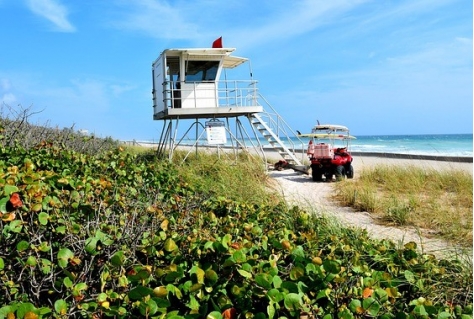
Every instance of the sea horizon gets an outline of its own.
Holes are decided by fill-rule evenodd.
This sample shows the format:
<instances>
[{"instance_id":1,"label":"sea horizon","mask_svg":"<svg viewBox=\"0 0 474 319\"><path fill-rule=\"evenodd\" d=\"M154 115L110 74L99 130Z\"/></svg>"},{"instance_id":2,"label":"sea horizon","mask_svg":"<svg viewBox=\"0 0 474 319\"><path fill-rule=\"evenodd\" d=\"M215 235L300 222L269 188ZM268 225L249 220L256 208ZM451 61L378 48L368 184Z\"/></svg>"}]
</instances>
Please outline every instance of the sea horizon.
<instances>
[{"instance_id":1,"label":"sea horizon","mask_svg":"<svg viewBox=\"0 0 474 319\"><path fill-rule=\"evenodd\" d=\"M349 147L352 152L359 154L391 154L424 156L437 157L460 157L473 158L473 133L455 134L440 134L403 134L391 135L362 135L356 136L356 140L352 140ZM286 146L300 150L305 149L309 141L309 138L300 138L295 136L286 141L282 139ZM259 143L255 137L250 139L244 139L245 145L250 147ZM181 145L186 146L195 145L196 140L190 139L181 140ZM205 136L198 141L197 145L202 146L209 146ZM263 137L259 138L261 144L265 149L271 146ZM158 144L154 141L132 141L139 144L145 143ZM233 145L228 139L226 144L221 146L228 147Z\"/></svg>"}]
</instances>

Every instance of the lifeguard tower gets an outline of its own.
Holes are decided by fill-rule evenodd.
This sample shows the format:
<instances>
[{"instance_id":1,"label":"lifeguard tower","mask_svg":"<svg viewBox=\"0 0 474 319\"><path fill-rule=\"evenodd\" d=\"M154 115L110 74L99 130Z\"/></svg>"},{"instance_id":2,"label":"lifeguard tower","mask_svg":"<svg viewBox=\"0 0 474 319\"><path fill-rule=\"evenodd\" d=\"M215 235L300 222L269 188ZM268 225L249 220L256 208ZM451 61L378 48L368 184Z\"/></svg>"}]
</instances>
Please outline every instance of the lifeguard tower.
<instances>
[{"instance_id":1,"label":"lifeguard tower","mask_svg":"<svg viewBox=\"0 0 474 319\"><path fill-rule=\"evenodd\" d=\"M296 134L258 92L257 81L252 79L252 71L248 59L230 55L236 50L232 48L212 48L178 49L165 49L152 65L153 91L153 119L164 122L157 153L164 156L166 150L171 161L174 150L181 145L191 146L196 149L200 147L212 146L218 149L222 147L236 151L254 148L266 163L265 148L277 150L282 158L297 169L304 169L303 161L304 151L299 159L296 154L298 150L303 150L305 142L295 143ZM244 64L248 64L250 80L234 80L228 78L228 72ZM181 137L177 137L180 121L189 122L193 121ZM262 142L262 138L267 141L266 146ZM189 137L195 130L195 136Z\"/></svg>"}]
</instances>

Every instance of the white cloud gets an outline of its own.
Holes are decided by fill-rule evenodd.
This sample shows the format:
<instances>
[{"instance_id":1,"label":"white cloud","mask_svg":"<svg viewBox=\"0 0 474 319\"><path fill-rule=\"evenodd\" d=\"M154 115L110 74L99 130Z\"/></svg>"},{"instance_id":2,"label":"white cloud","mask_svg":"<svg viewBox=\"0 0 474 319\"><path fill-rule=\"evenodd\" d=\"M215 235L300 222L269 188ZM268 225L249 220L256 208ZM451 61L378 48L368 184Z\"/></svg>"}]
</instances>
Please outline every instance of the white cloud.
<instances>
[{"instance_id":1,"label":"white cloud","mask_svg":"<svg viewBox=\"0 0 474 319\"><path fill-rule=\"evenodd\" d=\"M124 9L115 22L111 23L116 27L129 30L133 30L142 32L154 38L175 39L189 39L197 36L197 25L187 19L185 7L174 6L170 5L167 1L155 0L136 0L126 4ZM195 8L199 4L194 4L185 3L186 7L193 7L194 11L202 13L203 11Z\"/></svg>"},{"instance_id":2,"label":"white cloud","mask_svg":"<svg viewBox=\"0 0 474 319\"><path fill-rule=\"evenodd\" d=\"M48 20L54 24L60 31L65 32L74 32L75 28L69 21L67 17L69 12L67 8L56 0L27 0L27 5L30 10L34 13Z\"/></svg>"},{"instance_id":3,"label":"white cloud","mask_svg":"<svg viewBox=\"0 0 474 319\"><path fill-rule=\"evenodd\" d=\"M4 90L5 91L9 90L11 88L11 84L9 80L4 78L1 78L0 81L0 89Z\"/></svg>"},{"instance_id":4,"label":"white cloud","mask_svg":"<svg viewBox=\"0 0 474 319\"><path fill-rule=\"evenodd\" d=\"M10 106L17 103L17 100L14 94L11 93L7 93L2 96L2 102L5 104Z\"/></svg>"}]
</instances>

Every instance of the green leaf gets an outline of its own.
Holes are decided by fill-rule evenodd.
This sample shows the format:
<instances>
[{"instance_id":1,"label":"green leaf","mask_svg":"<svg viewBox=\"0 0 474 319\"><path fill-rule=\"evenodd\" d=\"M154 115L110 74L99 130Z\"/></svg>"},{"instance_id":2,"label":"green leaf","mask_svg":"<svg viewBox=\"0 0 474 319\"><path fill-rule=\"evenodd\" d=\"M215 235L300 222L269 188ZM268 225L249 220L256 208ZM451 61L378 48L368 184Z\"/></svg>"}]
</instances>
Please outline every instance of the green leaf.
<instances>
[{"instance_id":1,"label":"green leaf","mask_svg":"<svg viewBox=\"0 0 474 319\"><path fill-rule=\"evenodd\" d=\"M291 255L295 257L302 258L306 257L305 256L304 250L302 246L298 246L296 247L291 251Z\"/></svg>"},{"instance_id":2,"label":"green leaf","mask_svg":"<svg viewBox=\"0 0 474 319\"><path fill-rule=\"evenodd\" d=\"M323 263L323 266L326 271L332 274L339 274L341 270L340 264L333 260L326 259Z\"/></svg>"},{"instance_id":3,"label":"green leaf","mask_svg":"<svg viewBox=\"0 0 474 319\"><path fill-rule=\"evenodd\" d=\"M59 267L63 268L67 267L69 259L73 258L74 256L73 252L67 248L62 248L58 253L57 255Z\"/></svg>"},{"instance_id":4,"label":"green leaf","mask_svg":"<svg viewBox=\"0 0 474 319\"><path fill-rule=\"evenodd\" d=\"M46 212L42 212L38 214L38 219L41 225L47 225L49 218L49 214L45 213Z\"/></svg>"},{"instance_id":5,"label":"green leaf","mask_svg":"<svg viewBox=\"0 0 474 319\"><path fill-rule=\"evenodd\" d=\"M193 295L190 295L190 300L188 304L187 305L190 309L195 311L199 310L200 305L199 303Z\"/></svg>"},{"instance_id":6,"label":"green leaf","mask_svg":"<svg viewBox=\"0 0 474 319\"><path fill-rule=\"evenodd\" d=\"M388 299L388 295L387 291L381 288L377 288L376 290L375 288L375 295L380 302L383 303L387 301Z\"/></svg>"},{"instance_id":7,"label":"green leaf","mask_svg":"<svg viewBox=\"0 0 474 319\"><path fill-rule=\"evenodd\" d=\"M97 248L97 244L99 240L95 237L91 237L87 239L85 243L85 251L92 255L95 255L99 252L95 249Z\"/></svg>"},{"instance_id":8,"label":"green leaf","mask_svg":"<svg viewBox=\"0 0 474 319\"><path fill-rule=\"evenodd\" d=\"M75 290L80 291L86 290L88 286L87 285L86 283L80 282L81 283L77 283L74 288Z\"/></svg>"},{"instance_id":9,"label":"green leaf","mask_svg":"<svg viewBox=\"0 0 474 319\"><path fill-rule=\"evenodd\" d=\"M440 312L437 317L439 319L445 319L450 318L452 317L450 313L446 312Z\"/></svg>"},{"instance_id":10,"label":"green leaf","mask_svg":"<svg viewBox=\"0 0 474 319\"><path fill-rule=\"evenodd\" d=\"M205 276L211 286L215 284L218 280L218 275L214 270L210 269L205 272Z\"/></svg>"},{"instance_id":11,"label":"green leaf","mask_svg":"<svg viewBox=\"0 0 474 319\"><path fill-rule=\"evenodd\" d=\"M209 313L206 317L206 319L221 319L223 318L221 313L217 311L213 311Z\"/></svg>"},{"instance_id":12,"label":"green leaf","mask_svg":"<svg viewBox=\"0 0 474 319\"><path fill-rule=\"evenodd\" d=\"M415 306L415 307L413 311L414 313L420 316L428 316L428 313L426 311L424 306L422 305L419 305Z\"/></svg>"},{"instance_id":13,"label":"green leaf","mask_svg":"<svg viewBox=\"0 0 474 319\"><path fill-rule=\"evenodd\" d=\"M27 265L31 267L35 267L37 264L37 262L36 257L32 256L29 256L26 261L26 265Z\"/></svg>"},{"instance_id":14,"label":"green leaf","mask_svg":"<svg viewBox=\"0 0 474 319\"><path fill-rule=\"evenodd\" d=\"M164 246L165 251L170 252L174 251L178 249L178 247L175 242L172 238L169 238L165 241Z\"/></svg>"},{"instance_id":15,"label":"green leaf","mask_svg":"<svg viewBox=\"0 0 474 319\"><path fill-rule=\"evenodd\" d=\"M281 278L280 277L275 275L272 280L272 285L273 283L274 288L280 288L283 282Z\"/></svg>"},{"instance_id":16,"label":"green leaf","mask_svg":"<svg viewBox=\"0 0 474 319\"><path fill-rule=\"evenodd\" d=\"M195 266L192 269L191 273L196 275L197 283L202 284L204 284L204 280L205 274L204 270L199 267Z\"/></svg>"},{"instance_id":17,"label":"green leaf","mask_svg":"<svg viewBox=\"0 0 474 319\"><path fill-rule=\"evenodd\" d=\"M223 238L221 242L223 246L224 246L227 250L232 241L232 236L230 234L226 234Z\"/></svg>"},{"instance_id":18,"label":"green leaf","mask_svg":"<svg viewBox=\"0 0 474 319\"><path fill-rule=\"evenodd\" d=\"M8 196L0 199L0 212L2 213L6 213L7 211L7 210L6 206L9 200Z\"/></svg>"},{"instance_id":19,"label":"green leaf","mask_svg":"<svg viewBox=\"0 0 474 319\"><path fill-rule=\"evenodd\" d=\"M269 303L269 305L267 307L267 311L268 317L269 319L273 319L276 313L275 307L274 307L273 303Z\"/></svg>"},{"instance_id":20,"label":"green leaf","mask_svg":"<svg viewBox=\"0 0 474 319\"><path fill-rule=\"evenodd\" d=\"M72 288L73 284L72 280L68 277L65 277L63 281L64 286L67 288Z\"/></svg>"},{"instance_id":21,"label":"green leaf","mask_svg":"<svg viewBox=\"0 0 474 319\"><path fill-rule=\"evenodd\" d=\"M19 191L18 187L13 185L6 184L4 187L4 192L5 196L10 196L11 194Z\"/></svg>"},{"instance_id":22,"label":"green leaf","mask_svg":"<svg viewBox=\"0 0 474 319\"><path fill-rule=\"evenodd\" d=\"M415 282L415 278L414 274L410 271L409 270L405 270L404 274L405 278L408 282L413 283Z\"/></svg>"},{"instance_id":23,"label":"green leaf","mask_svg":"<svg viewBox=\"0 0 474 319\"><path fill-rule=\"evenodd\" d=\"M352 313L356 314L360 313L361 308L362 309L361 305L362 307L361 301L357 299L353 299L350 303L349 305L349 309L350 309Z\"/></svg>"},{"instance_id":24,"label":"green leaf","mask_svg":"<svg viewBox=\"0 0 474 319\"><path fill-rule=\"evenodd\" d=\"M285 308L291 311L295 311L299 309L300 308L302 303L301 299L299 295L295 293L290 293L285 296L284 301Z\"/></svg>"},{"instance_id":25,"label":"green leaf","mask_svg":"<svg viewBox=\"0 0 474 319\"><path fill-rule=\"evenodd\" d=\"M19 304L17 311L17 317L20 318L24 318L26 313L31 312L35 312L36 310L36 308L32 303L27 302Z\"/></svg>"},{"instance_id":26,"label":"green leaf","mask_svg":"<svg viewBox=\"0 0 474 319\"><path fill-rule=\"evenodd\" d=\"M362 307L372 316L375 317L378 313L379 312L381 307L378 301L371 297L364 299L362 303Z\"/></svg>"},{"instance_id":27,"label":"green leaf","mask_svg":"<svg viewBox=\"0 0 474 319\"><path fill-rule=\"evenodd\" d=\"M139 310L142 315L147 317L151 315L153 315L158 311L158 307L156 303L153 299L151 299L145 302L141 302L139 306Z\"/></svg>"},{"instance_id":28,"label":"green leaf","mask_svg":"<svg viewBox=\"0 0 474 319\"><path fill-rule=\"evenodd\" d=\"M138 286L134 288L128 293L129 298L133 300L140 300L145 297L151 295L153 291L153 289L146 287L142 286Z\"/></svg>"},{"instance_id":29,"label":"green leaf","mask_svg":"<svg viewBox=\"0 0 474 319\"><path fill-rule=\"evenodd\" d=\"M247 271L240 269L236 270L238 271L240 275L248 279L252 278L252 274Z\"/></svg>"},{"instance_id":30,"label":"green leaf","mask_svg":"<svg viewBox=\"0 0 474 319\"><path fill-rule=\"evenodd\" d=\"M273 277L270 275L266 273L260 273L255 276L255 282L260 286L265 289L271 289L272 287L272 281Z\"/></svg>"},{"instance_id":31,"label":"green leaf","mask_svg":"<svg viewBox=\"0 0 474 319\"><path fill-rule=\"evenodd\" d=\"M67 313L67 309L68 310L66 301L65 301L61 299L59 300L57 300L54 304L54 308L57 313L61 315L65 315Z\"/></svg>"},{"instance_id":32,"label":"green leaf","mask_svg":"<svg viewBox=\"0 0 474 319\"><path fill-rule=\"evenodd\" d=\"M290 279L294 281L298 281L301 277L303 277L305 272L303 268L296 266L297 267L293 267L290 272Z\"/></svg>"},{"instance_id":33,"label":"green leaf","mask_svg":"<svg viewBox=\"0 0 474 319\"><path fill-rule=\"evenodd\" d=\"M0 257L0 270L3 270L5 266L3 258Z\"/></svg>"},{"instance_id":34,"label":"green leaf","mask_svg":"<svg viewBox=\"0 0 474 319\"><path fill-rule=\"evenodd\" d=\"M44 241L45 242L41 242L41 244L36 248L40 251L43 252L47 252L52 248L49 245L49 243Z\"/></svg>"},{"instance_id":35,"label":"green leaf","mask_svg":"<svg viewBox=\"0 0 474 319\"><path fill-rule=\"evenodd\" d=\"M21 252L27 250L30 246L28 242L23 240L19 242L16 247L17 251Z\"/></svg>"},{"instance_id":36,"label":"green leaf","mask_svg":"<svg viewBox=\"0 0 474 319\"><path fill-rule=\"evenodd\" d=\"M247 258L244 251L242 250L238 250L234 252L232 256L234 261L239 264L241 264L247 261Z\"/></svg>"},{"instance_id":37,"label":"green leaf","mask_svg":"<svg viewBox=\"0 0 474 319\"><path fill-rule=\"evenodd\" d=\"M21 232L23 227L21 223L23 222L20 220L14 220L10 222L9 227L10 230L15 233L19 233Z\"/></svg>"},{"instance_id":38,"label":"green leaf","mask_svg":"<svg viewBox=\"0 0 474 319\"><path fill-rule=\"evenodd\" d=\"M125 259L125 255L123 251L118 251L111 257L111 261L110 259L112 265L117 267L122 266L123 266Z\"/></svg>"},{"instance_id":39,"label":"green leaf","mask_svg":"<svg viewBox=\"0 0 474 319\"><path fill-rule=\"evenodd\" d=\"M267 295L273 303L278 303L283 300L285 295L277 289L270 289L267 293Z\"/></svg>"}]
</instances>

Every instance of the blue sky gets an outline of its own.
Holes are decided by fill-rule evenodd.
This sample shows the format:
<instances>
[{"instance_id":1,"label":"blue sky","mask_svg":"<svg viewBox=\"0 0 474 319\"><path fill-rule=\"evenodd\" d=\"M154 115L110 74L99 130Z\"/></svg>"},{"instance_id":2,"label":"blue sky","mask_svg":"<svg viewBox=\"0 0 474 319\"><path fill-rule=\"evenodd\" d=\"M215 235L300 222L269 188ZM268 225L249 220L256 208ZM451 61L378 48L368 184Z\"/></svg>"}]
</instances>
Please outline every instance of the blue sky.
<instances>
[{"instance_id":1,"label":"blue sky","mask_svg":"<svg viewBox=\"0 0 474 319\"><path fill-rule=\"evenodd\" d=\"M354 135L473 133L473 54L472 31L473 2L466 0L309 0L304 1L256 0L227 1L217 0L188 1L179 0L0 0L0 33L3 44L0 53L0 93L4 114L28 107L35 113L29 119L30 123L62 128L85 129L101 137L109 136L123 140L150 140L159 138L162 122L153 120L151 93L151 63L167 48L208 48L216 38L222 36L224 47L236 48L235 55L250 58L254 78L259 81L260 92L295 130L309 131L316 122L347 125Z\"/></svg>"}]
</instances>

